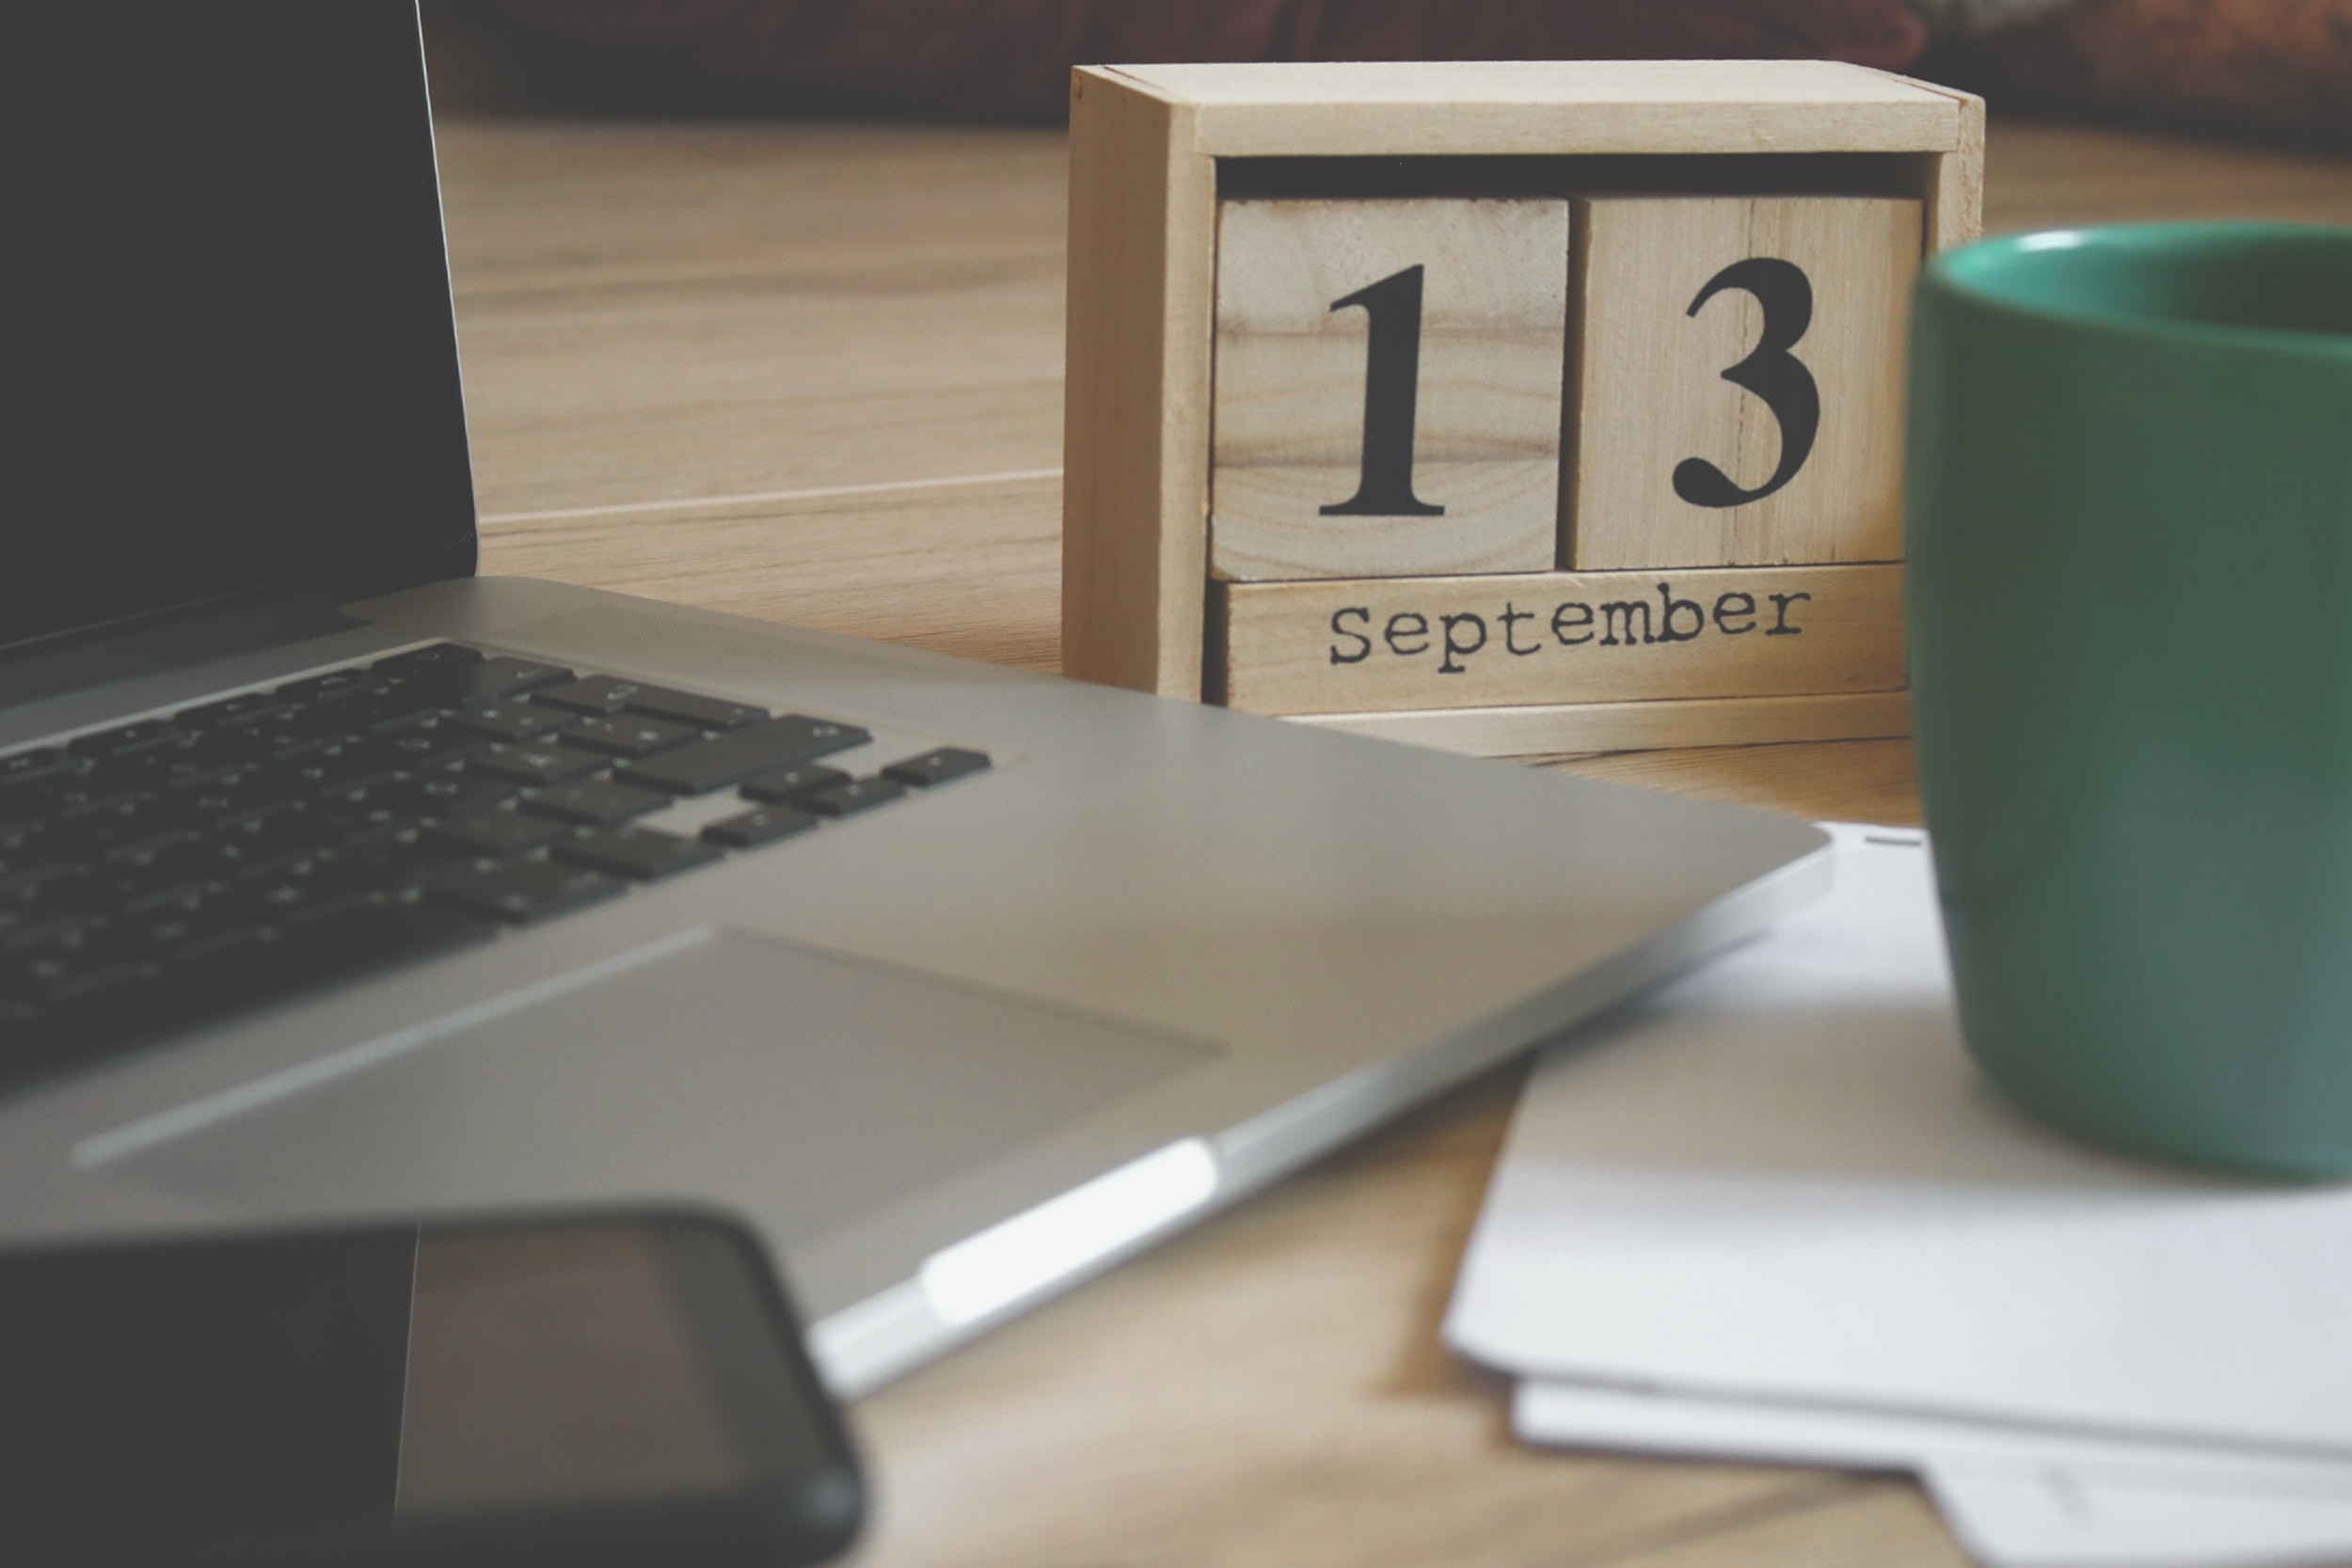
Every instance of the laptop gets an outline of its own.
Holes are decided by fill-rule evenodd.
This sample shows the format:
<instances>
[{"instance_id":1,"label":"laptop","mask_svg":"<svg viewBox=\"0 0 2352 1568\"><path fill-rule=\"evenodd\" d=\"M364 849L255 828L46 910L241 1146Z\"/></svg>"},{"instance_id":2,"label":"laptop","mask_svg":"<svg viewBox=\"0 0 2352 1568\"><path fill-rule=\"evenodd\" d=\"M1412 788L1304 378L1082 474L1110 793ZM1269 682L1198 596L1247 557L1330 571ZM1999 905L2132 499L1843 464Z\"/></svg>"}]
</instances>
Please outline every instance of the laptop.
<instances>
[{"instance_id":1,"label":"laptop","mask_svg":"<svg viewBox=\"0 0 2352 1568\"><path fill-rule=\"evenodd\" d=\"M1826 838L1799 821L543 581L483 578L414 0L113 0L17 13L7 159L11 196L0 645L0 1243L660 1197L722 1204L752 1219L787 1261L828 1377L845 1393L868 1387L1287 1172L1399 1109L1758 930L1826 885Z\"/></svg>"}]
</instances>

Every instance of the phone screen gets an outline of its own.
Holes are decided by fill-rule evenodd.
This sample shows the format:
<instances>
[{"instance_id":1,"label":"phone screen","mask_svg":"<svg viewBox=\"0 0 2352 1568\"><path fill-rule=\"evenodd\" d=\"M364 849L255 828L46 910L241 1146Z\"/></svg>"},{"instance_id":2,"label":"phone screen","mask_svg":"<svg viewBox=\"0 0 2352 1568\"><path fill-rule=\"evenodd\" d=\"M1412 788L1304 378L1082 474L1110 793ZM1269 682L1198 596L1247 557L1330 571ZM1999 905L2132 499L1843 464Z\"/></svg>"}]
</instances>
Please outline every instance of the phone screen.
<instances>
[{"instance_id":1,"label":"phone screen","mask_svg":"<svg viewBox=\"0 0 2352 1568\"><path fill-rule=\"evenodd\" d=\"M441 1560L468 1539L495 1540L509 1556L568 1536L619 1552L635 1519L676 1553L702 1520L804 1537L802 1561L853 1526L859 1501L853 1462L755 1244L723 1222L685 1218L415 1227L65 1250L0 1259L0 1519L17 1562L243 1560L276 1545L329 1562L328 1544L352 1543L355 1561L406 1561L398 1542L427 1544Z\"/></svg>"}]
</instances>

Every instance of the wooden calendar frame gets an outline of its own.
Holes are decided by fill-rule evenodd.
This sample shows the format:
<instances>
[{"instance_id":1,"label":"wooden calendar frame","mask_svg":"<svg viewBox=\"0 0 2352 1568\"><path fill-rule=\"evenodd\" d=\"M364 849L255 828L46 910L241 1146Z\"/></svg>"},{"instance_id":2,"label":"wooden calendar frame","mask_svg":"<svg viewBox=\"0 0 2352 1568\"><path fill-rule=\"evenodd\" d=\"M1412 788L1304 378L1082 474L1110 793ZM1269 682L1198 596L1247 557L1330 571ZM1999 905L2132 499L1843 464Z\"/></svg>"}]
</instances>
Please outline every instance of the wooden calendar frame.
<instances>
[{"instance_id":1,"label":"wooden calendar frame","mask_svg":"<svg viewBox=\"0 0 2352 1568\"><path fill-rule=\"evenodd\" d=\"M1470 166L1388 161L1681 157L1704 161L1715 176L1793 155L1862 153L1922 204L1928 255L1976 239L1980 219L1984 105L1973 95L1834 61L1191 65L1084 68L1073 76L1063 564L1063 669L1075 677L1195 700L1222 694L1209 627L1216 598L1207 562L1217 216L1221 171L1274 166L1234 160L1364 160L1363 169ZM1315 714L1310 721L1490 754L1908 734L1908 695L1893 691Z\"/></svg>"}]
</instances>

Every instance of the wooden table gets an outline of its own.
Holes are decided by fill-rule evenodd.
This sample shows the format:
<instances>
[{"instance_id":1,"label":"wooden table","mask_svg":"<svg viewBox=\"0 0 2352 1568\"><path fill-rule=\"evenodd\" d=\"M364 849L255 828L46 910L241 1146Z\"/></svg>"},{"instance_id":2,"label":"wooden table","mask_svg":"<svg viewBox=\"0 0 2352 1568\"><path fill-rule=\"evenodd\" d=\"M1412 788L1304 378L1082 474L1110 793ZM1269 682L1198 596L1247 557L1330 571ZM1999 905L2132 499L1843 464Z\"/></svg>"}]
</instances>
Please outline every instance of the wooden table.
<instances>
[{"instance_id":1,"label":"wooden table","mask_svg":"<svg viewBox=\"0 0 2352 1568\"><path fill-rule=\"evenodd\" d=\"M1055 132L743 122L576 121L471 111L445 98L442 153L489 572L549 577L1045 670L1057 662L1064 145ZM1535 1452L1510 1439L1503 1381L1449 1354L1438 1326L1518 1081L1518 1068L1495 1073L1171 1243L866 1401L857 1414L883 1499L862 1562L1007 1568L1489 1564L1891 1568L1963 1560L1931 1509L1909 1481L1814 1471ZM2352 164L2318 157L1995 120L1987 212L1992 230L2153 216L2265 215L2352 222ZM1579 771L1820 816L1915 821L1908 746L1880 742L1617 755L1562 762Z\"/></svg>"}]
</instances>

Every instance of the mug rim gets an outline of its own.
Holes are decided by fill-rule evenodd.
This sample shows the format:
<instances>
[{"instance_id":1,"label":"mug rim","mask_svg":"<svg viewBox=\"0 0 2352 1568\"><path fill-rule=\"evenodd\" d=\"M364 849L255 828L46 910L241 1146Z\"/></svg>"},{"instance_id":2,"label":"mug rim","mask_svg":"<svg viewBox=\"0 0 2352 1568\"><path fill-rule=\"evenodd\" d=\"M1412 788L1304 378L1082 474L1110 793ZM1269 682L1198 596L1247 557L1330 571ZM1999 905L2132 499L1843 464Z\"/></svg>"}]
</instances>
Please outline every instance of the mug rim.
<instances>
[{"instance_id":1,"label":"mug rim","mask_svg":"<svg viewBox=\"0 0 2352 1568\"><path fill-rule=\"evenodd\" d=\"M2143 341L2228 346L2352 360L2352 333L2217 323L2179 317L2025 299L2000 286L1994 270L2017 264L2019 256L2095 246L2171 256L2208 251L2322 243L2339 250L2352 277L2352 227L2284 220L2194 220L2063 227L1993 237L1932 257L1920 274L1921 292L1931 289L1981 308L2037 322Z\"/></svg>"}]
</instances>

